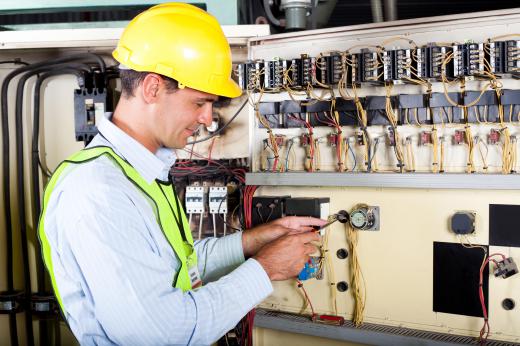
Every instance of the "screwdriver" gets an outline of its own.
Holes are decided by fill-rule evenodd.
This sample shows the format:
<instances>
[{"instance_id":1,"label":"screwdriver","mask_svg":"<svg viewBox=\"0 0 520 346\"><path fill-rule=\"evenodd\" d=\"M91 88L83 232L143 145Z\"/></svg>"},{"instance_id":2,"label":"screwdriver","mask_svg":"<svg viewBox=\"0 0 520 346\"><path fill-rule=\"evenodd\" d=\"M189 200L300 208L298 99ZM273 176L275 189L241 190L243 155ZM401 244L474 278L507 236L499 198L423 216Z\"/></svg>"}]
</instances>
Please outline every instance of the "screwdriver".
<instances>
[{"instance_id":1,"label":"screwdriver","mask_svg":"<svg viewBox=\"0 0 520 346\"><path fill-rule=\"evenodd\" d=\"M337 221L341 223L347 223L349 220L349 214L345 210L341 210L337 213L333 215L333 220L329 221L329 222L322 226L314 226L312 227L316 230L314 231L320 231L326 228Z\"/></svg>"}]
</instances>

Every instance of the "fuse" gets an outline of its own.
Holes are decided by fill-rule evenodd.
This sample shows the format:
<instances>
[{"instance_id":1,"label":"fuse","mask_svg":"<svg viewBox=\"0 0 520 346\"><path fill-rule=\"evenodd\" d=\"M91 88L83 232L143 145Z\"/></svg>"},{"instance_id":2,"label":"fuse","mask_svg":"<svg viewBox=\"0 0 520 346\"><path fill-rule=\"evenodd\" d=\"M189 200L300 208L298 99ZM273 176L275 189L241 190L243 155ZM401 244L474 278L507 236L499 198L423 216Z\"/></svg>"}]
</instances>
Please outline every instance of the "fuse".
<instances>
[{"instance_id":1,"label":"fuse","mask_svg":"<svg viewBox=\"0 0 520 346\"><path fill-rule=\"evenodd\" d=\"M304 147L309 146L311 143L311 136L308 134L302 134L300 137L300 145Z\"/></svg>"},{"instance_id":2,"label":"fuse","mask_svg":"<svg viewBox=\"0 0 520 346\"><path fill-rule=\"evenodd\" d=\"M465 142L465 131L461 130L456 130L452 138L453 144L458 144L456 145L464 144Z\"/></svg>"},{"instance_id":3,"label":"fuse","mask_svg":"<svg viewBox=\"0 0 520 346\"><path fill-rule=\"evenodd\" d=\"M432 133L428 131L424 131L420 133L419 141L419 145L425 145L432 144L433 140L432 135Z\"/></svg>"},{"instance_id":4,"label":"fuse","mask_svg":"<svg viewBox=\"0 0 520 346\"><path fill-rule=\"evenodd\" d=\"M492 145L497 144L500 142L500 131L495 129L491 129L489 134L487 136L487 142Z\"/></svg>"},{"instance_id":5,"label":"fuse","mask_svg":"<svg viewBox=\"0 0 520 346\"><path fill-rule=\"evenodd\" d=\"M333 147L337 146L339 141L339 137L338 134L334 133L332 133L327 135L327 142L329 146L333 146Z\"/></svg>"}]
</instances>

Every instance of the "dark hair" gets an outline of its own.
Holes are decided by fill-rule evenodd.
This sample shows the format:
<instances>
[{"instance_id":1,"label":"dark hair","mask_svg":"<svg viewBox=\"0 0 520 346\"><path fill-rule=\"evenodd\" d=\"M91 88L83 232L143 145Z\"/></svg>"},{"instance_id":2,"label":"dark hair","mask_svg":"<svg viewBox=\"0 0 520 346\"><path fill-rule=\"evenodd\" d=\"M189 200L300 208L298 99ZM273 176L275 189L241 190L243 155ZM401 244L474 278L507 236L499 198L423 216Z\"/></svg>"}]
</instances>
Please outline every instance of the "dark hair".
<instances>
[{"instance_id":1,"label":"dark hair","mask_svg":"<svg viewBox=\"0 0 520 346\"><path fill-rule=\"evenodd\" d=\"M150 72L141 72L133 70L120 70L120 74L122 93L123 96L128 97L135 96L134 93L135 90L144 79ZM166 90L169 92L175 92L178 88L178 82L174 79L161 75L161 76L165 82Z\"/></svg>"}]
</instances>

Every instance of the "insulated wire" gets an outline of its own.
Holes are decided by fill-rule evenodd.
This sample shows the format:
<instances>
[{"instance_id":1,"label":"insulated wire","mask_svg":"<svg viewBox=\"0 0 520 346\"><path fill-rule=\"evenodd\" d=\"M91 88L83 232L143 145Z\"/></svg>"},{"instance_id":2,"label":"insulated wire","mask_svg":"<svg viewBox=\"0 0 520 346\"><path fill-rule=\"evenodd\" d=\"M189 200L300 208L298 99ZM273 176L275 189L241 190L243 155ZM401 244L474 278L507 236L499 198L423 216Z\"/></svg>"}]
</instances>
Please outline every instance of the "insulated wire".
<instances>
[{"instance_id":1,"label":"insulated wire","mask_svg":"<svg viewBox=\"0 0 520 346\"><path fill-rule=\"evenodd\" d=\"M354 300L353 322L356 327L360 327L363 323L366 300L366 286L359 261L357 250L358 244L358 231L354 230L350 223L346 223L345 226L347 234L347 239L350 250L350 266L351 290ZM359 205L355 207L355 209L361 205Z\"/></svg>"}]
</instances>

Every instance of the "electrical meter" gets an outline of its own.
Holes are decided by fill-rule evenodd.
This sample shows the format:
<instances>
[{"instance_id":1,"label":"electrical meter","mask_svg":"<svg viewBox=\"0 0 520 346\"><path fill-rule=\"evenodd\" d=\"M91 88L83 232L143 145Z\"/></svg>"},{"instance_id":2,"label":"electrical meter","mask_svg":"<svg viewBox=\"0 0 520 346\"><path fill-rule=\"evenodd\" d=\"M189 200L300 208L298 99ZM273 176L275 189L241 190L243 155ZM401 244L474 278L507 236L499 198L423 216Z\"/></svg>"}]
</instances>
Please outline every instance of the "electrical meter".
<instances>
[{"instance_id":1,"label":"electrical meter","mask_svg":"<svg viewBox=\"0 0 520 346\"><path fill-rule=\"evenodd\" d=\"M372 230L376 231L379 230L379 207L369 206L360 206L353 210L350 214L350 223L353 228L357 230Z\"/></svg>"}]
</instances>

